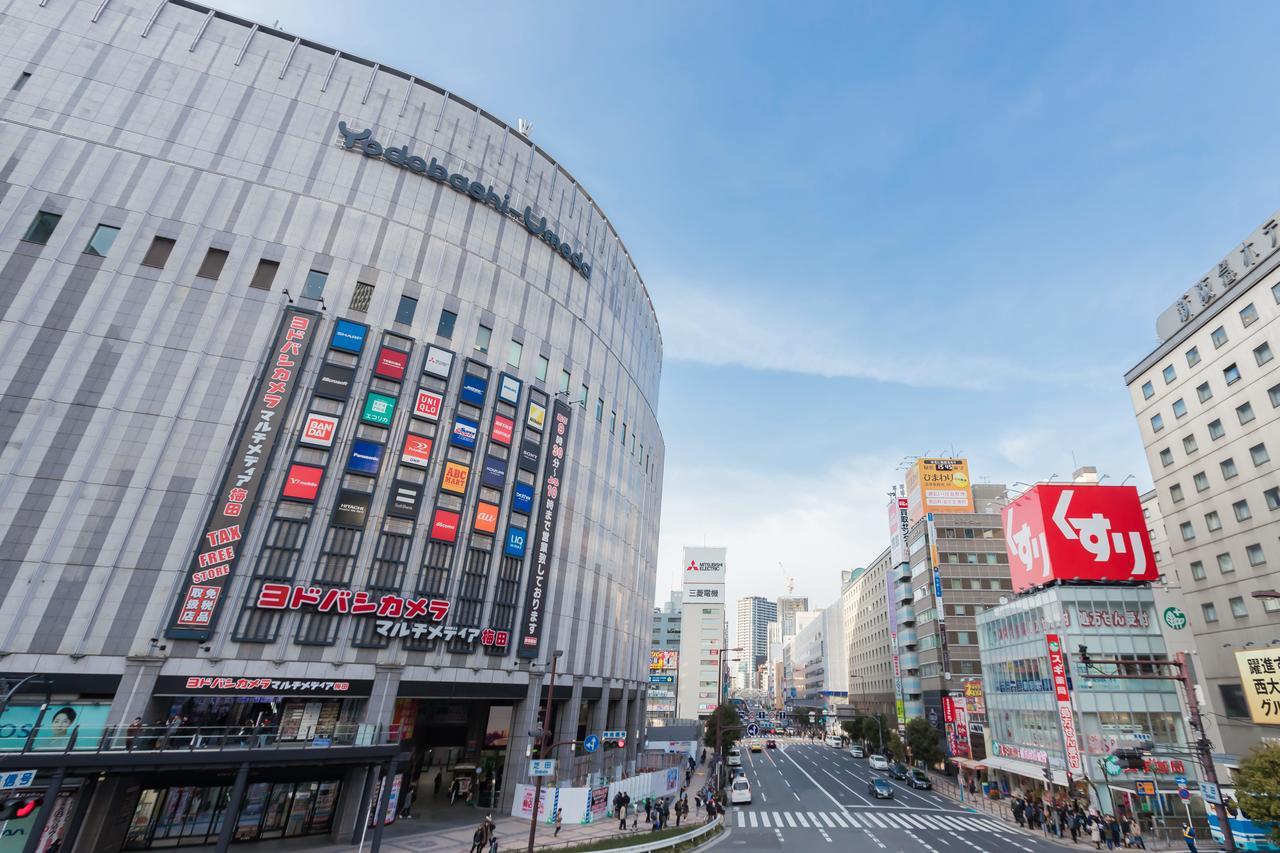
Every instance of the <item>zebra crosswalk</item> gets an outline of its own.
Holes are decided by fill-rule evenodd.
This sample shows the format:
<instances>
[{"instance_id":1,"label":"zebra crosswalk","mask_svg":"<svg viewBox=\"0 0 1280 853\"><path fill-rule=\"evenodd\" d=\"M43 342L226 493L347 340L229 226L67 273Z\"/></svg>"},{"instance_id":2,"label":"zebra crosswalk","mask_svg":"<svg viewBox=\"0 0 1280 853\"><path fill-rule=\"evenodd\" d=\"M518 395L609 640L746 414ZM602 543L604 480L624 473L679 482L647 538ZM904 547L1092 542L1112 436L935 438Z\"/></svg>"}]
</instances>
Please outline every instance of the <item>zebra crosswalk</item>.
<instances>
[{"instance_id":1,"label":"zebra crosswalk","mask_svg":"<svg viewBox=\"0 0 1280 853\"><path fill-rule=\"evenodd\" d=\"M843 812L819 811L774 811L763 809L740 809L736 810L735 825L742 828L783 829L814 828L819 829L881 829L934 830L950 832L1012 833L1012 829L995 821L976 815L929 813L915 813L902 810L881 810L874 812L853 811Z\"/></svg>"}]
</instances>

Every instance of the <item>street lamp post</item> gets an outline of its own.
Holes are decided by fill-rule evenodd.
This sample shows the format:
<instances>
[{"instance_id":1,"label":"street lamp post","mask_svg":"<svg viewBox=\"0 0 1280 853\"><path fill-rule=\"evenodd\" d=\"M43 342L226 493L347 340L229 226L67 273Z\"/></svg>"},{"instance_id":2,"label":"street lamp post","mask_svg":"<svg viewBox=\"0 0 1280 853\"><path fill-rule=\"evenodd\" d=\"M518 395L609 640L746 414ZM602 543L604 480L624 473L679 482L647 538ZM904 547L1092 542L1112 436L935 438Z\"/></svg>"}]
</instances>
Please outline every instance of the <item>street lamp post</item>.
<instances>
[{"instance_id":1,"label":"street lamp post","mask_svg":"<svg viewBox=\"0 0 1280 853\"><path fill-rule=\"evenodd\" d=\"M541 726L536 733L530 733L535 736L540 747L540 757L542 747L550 742L548 729L552 703L552 694L558 660L563 654L563 650L555 650L551 656L550 671L547 685L545 705L543 710ZM542 783L542 776L536 776L535 781L535 787L527 848L527 853L533 853L540 802L540 798Z\"/></svg>"},{"instance_id":2,"label":"street lamp post","mask_svg":"<svg viewBox=\"0 0 1280 853\"><path fill-rule=\"evenodd\" d=\"M713 712L716 720L716 749L715 753L717 761L717 781L719 781L723 744L723 723L721 710L724 703L723 679L725 666L728 660L727 652L742 652L742 647L722 649L717 668L717 705Z\"/></svg>"}]
</instances>

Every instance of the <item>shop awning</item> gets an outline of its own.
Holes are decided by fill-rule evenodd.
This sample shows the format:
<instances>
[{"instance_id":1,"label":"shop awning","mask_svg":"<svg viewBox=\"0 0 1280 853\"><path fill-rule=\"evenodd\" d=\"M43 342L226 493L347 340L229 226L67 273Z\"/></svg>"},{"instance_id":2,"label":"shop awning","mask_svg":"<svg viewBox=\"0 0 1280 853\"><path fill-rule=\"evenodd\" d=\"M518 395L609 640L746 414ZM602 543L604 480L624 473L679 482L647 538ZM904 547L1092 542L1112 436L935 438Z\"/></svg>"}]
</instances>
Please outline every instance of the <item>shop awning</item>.
<instances>
[{"instance_id":1,"label":"shop awning","mask_svg":"<svg viewBox=\"0 0 1280 853\"><path fill-rule=\"evenodd\" d=\"M959 767L969 770L978 771L984 769L984 762L962 757L952 757L950 760Z\"/></svg>"},{"instance_id":2,"label":"shop awning","mask_svg":"<svg viewBox=\"0 0 1280 853\"><path fill-rule=\"evenodd\" d=\"M1011 758L999 757L989 757L980 762L984 767L1000 770L1026 778L1044 781L1044 766ZM1067 787L1067 775L1065 771L1052 769L1053 784Z\"/></svg>"}]
</instances>

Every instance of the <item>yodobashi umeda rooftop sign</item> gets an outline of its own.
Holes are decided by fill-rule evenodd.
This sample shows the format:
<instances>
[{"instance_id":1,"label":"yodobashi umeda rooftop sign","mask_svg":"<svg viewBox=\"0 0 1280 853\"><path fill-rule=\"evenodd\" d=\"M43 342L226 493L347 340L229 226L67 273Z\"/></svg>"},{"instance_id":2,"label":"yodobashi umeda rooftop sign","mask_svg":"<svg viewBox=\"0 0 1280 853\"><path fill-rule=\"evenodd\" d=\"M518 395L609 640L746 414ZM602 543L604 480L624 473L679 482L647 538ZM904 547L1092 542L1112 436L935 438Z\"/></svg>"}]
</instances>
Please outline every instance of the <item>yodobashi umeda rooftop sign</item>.
<instances>
[{"instance_id":1,"label":"yodobashi umeda rooftop sign","mask_svg":"<svg viewBox=\"0 0 1280 853\"><path fill-rule=\"evenodd\" d=\"M408 144L397 146L386 146L374 139L372 129L354 130L339 120L337 127L343 148L359 152L372 159L379 159L448 186L455 191L489 207L518 223L557 252L588 281L591 276L591 264L547 226L547 218L536 216L530 206L525 206L522 213L510 209L510 191L500 196L493 187L471 179L462 173L452 173L434 158L429 161L412 153Z\"/></svg>"}]
</instances>

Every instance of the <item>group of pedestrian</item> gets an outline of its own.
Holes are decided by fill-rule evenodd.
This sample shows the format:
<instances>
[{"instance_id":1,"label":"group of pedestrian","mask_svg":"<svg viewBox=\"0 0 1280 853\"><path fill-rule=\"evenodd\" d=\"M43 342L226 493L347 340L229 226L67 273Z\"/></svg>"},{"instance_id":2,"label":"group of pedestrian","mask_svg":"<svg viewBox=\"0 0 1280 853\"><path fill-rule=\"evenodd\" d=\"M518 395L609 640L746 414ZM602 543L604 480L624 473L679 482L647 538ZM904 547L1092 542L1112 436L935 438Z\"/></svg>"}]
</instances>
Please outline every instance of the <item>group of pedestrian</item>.
<instances>
[{"instance_id":1,"label":"group of pedestrian","mask_svg":"<svg viewBox=\"0 0 1280 853\"><path fill-rule=\"evenodd\" d=\"M470 849L470 853L497 853L499 844L496 827L491 815L487 815L473 834L473 843Z\"/></svg>"},{"instance_id":2,"label":"group of pedestrian","mask_svg":"<svg viewBox=\"0 0 1280 853\"><path fill-rule=\"evenodd\" d=\"M1117 816L1103 815L1097 811L1088 814L1079 801L1060 799L1046 802L1038 798L1015 796L1011 802L1011 812L1018 825L1034 830L1042 830L1063 840L1068 834L1074 844L1083 837L1094 844L1096 850L1101 850L1103 843L1110 852L1119 849L1146 849L1141 822L1131 815L1122 813Z\"/></svg>"}]
</instances>

